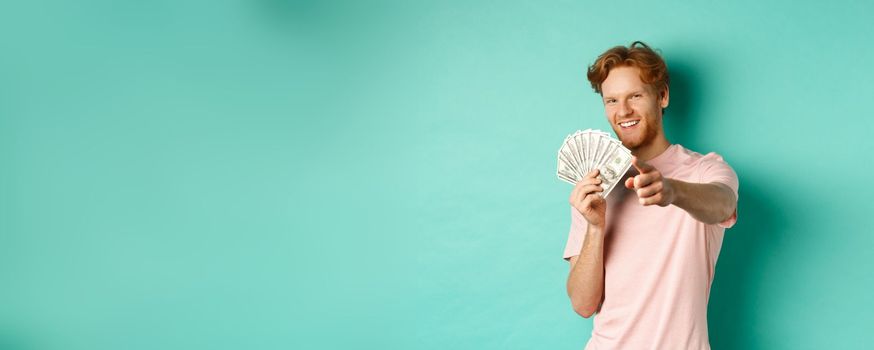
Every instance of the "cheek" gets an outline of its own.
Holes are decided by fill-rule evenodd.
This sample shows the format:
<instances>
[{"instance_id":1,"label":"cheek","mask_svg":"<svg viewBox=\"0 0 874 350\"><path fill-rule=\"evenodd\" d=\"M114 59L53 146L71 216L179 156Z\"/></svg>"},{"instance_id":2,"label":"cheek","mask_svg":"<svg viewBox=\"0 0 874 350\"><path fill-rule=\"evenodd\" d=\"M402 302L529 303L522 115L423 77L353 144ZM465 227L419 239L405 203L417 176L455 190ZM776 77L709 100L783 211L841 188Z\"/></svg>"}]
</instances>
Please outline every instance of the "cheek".
<instances>
[{"instance_id":1,"label":"cheek","mask_svg":"<svg viewBox=\"0 0 874 350\"><path fill-rule=\"evenodd\" d=\"M658 106L650 103L639 103L634 105L634 110L641 118L646 119L652 119L657 116Z\"/></svg>"},{"instance_id":2,"label":"cheek","mask_svg":"<svg viewBox=\"0 0 874 350\"><path fill-rule=\"evenodd\" d=\"M644 111L649 109L654 105L652 100L646 99L641 99L632 104L633 108L638 111Z\"/></svg>"}]
</instances>

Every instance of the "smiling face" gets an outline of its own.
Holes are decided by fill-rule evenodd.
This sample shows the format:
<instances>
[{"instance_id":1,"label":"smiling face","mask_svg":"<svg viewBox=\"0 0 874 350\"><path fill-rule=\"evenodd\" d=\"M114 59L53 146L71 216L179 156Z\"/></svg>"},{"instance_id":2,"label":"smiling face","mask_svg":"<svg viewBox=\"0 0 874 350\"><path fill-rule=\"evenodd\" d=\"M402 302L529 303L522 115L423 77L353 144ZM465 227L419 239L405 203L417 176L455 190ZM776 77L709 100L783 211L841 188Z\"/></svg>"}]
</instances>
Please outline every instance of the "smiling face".
<instances>
[{"instance_id":1,"label":"smiling face","mask_svg":"<svg viewBox=\"0 0 874 350\"><path fill-rule=\"evenodd\" d=\"M665 137L662 125L662 109L668 107L669 93L667 86L660 91L652 86L643 82L640 77L640 69L632 66L622 66L611 69L601 87L606 116L616 134L624 146L636 153L657 153L666 148L669 144Z\"/></svg>"}]
</instances>

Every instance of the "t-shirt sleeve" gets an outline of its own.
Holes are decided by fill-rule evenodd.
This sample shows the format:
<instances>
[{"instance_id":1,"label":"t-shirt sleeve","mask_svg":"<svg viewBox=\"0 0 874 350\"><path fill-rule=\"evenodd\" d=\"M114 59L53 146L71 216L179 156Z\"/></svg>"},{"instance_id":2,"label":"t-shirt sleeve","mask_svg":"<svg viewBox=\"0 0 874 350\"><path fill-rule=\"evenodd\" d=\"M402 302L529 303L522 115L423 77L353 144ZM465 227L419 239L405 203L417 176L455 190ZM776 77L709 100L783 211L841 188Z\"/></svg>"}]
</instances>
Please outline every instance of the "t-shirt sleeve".
<instances>
[{"instance_id":1,"label":"t-shirt sleeve","mask_svg":"<svg viewBox=\"0 0 874 350\"><path fill-rule=\"evenodd\" d=\"M702 170L700 180L701 183L711 183L715 182L727 185L733 192L735 196L735 201L738 201L738 193L739 183L738 178L735 172L724 160L721 156L712 152L703 157L701 162ZM724 228L730 228L737 222L737 208L735 205L735 212L727 219L717 225Z\"/></svg>"},{"instance_id":2,"label":"t-shirt sleeve","mask_svg":"<svg viewBox=\"0 0 874 350\"><path fill-rule=\"evenodd\" d=\"M568 260L572 257L579 255L583 245L587 224L584 217L572 206L570 206L571 218L571 224L566 244L563 255L563 259Z\"/></svg>"}]
</instances>

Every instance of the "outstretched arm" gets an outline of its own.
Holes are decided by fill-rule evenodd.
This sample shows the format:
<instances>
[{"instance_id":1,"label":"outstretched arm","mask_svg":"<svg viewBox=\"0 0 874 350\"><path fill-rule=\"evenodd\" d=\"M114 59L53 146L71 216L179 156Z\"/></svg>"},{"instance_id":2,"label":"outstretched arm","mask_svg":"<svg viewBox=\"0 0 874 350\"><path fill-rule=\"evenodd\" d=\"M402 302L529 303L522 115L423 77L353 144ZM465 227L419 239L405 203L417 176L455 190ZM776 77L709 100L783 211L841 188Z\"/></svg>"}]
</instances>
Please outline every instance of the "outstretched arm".
<instances>
[{"instance_id":1,"label":"outstretched arm","mask_svg":"<svg viewBox=\"0 0 874 350\"><path fill-rule=\"evenodd\" d=\"M720 183L690 183L672 179L667 179L675 193L673 203L675 205L686 211L696 219L707 224L715 224L723 222L733 215L736 205L735 196L733 192L727 185Z\"/></svg>"},{"instance_id":2,"label":"outstretched arm","mask_svg":"<svg viewBox=\"0 0 874 350\"><path fill-rule=\"evenodd\" d=\"M661 173L654 167L634 157L631 161L633 165L641 174L628 179L625 183L626 187L635 191L642 205L654 205L665 206L673 204L686 211L696 219L707 224L714 224L722 222L731 217L736 208L736 199L733 191L726 185L719 183L691 183L663 177Z\"/></svg>"}]
</instances>

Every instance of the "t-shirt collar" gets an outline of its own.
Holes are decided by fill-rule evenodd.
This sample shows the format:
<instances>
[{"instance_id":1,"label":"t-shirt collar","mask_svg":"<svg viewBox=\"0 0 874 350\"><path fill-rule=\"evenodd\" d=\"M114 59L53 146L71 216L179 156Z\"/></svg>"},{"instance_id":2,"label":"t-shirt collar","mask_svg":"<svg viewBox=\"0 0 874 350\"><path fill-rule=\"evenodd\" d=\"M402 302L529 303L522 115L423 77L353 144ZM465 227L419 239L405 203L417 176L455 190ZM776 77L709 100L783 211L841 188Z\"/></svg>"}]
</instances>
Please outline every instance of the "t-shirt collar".
<instances>
[{"instance_id":1,"label":"t-shirt collar","mask_svg":"<svg viewBox=\"0 0 874 350\"><path fill-rule=\"evenodd\" d=\"M662 152L662 153L651 159L646 162L658 168L660 165L664 165L672 160L676 154L680 151L681 146L678 144L672 144Z\"/></svg>"}]
</instances>

